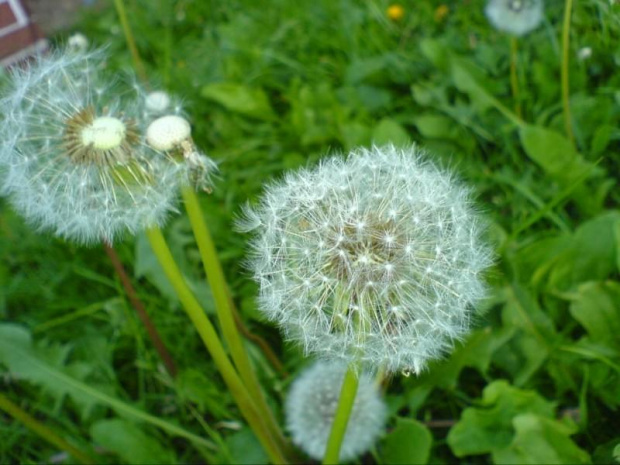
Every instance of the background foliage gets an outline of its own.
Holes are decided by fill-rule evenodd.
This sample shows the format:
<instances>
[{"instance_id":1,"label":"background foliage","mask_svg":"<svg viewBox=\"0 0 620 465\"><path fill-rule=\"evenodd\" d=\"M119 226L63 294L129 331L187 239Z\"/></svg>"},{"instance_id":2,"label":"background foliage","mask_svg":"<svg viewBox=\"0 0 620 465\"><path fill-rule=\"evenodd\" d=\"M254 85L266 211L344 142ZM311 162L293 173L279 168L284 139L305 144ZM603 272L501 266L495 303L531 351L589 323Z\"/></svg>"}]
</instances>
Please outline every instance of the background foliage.
<instances>
[{"instance_id":1,"label":"background foliage","mask_svg":"<svg viewBox=\"0 0 620 465\"><path fill-rule=\"evenodd\" d=\"M620 456L620 225L618 177L620 170L620 3L606 0L576 1L572 21L570 58L571 102L576 148L565 138L560 93L560 38L563 1L548 0L544 25L519 41L519 70L525 122L514 121L509 81L509 38L489 27L478 1L452 3L403 1L404 17L394 22L387 15L388 1L319 0L311 2L233 0L225 2L189 0L127 0L130 21L152 82L183 98L193 121L196 142L219 162L221 172L214 193L201 199L236 301L248 328L268 341L283 362L286 373L277 372L255 345L249 345L262 381L279 416L287 385L306 361L299 349L282 341L277 330L263 320L255 305L256 288L243 268L245 238L230 231L240 205L259 196L263 184L286 169L309 165L328 153L374 143L421 144L434 160L457 171L475 190L480 208L490 223L489 236L497 251L496 265L488 277L492 294L474 321L475 331L445 360L437 362L421 377L398 376L386 386L391 415L385 436L364 463L609 463ZM241 418L142 235L118 245L123 261L132 269L140 294L180 369L176 380L165 373L101 248L82 249L32 231L4 202L0 207L0 389L11 399L103 463L260 462L266 458ZM68 459L18 423L0 415L0 462L62 462ZM187 218L178 214L165 230L175 255L207 310L214 311ZM112 6L84 18L77 27L95 44L109 44L113 68L128 68L132 65ZM202 446L193 445L178 429L207 438ZM583 46L593 49L590 59L577 58Z\"/></svg>"}]
</instances>

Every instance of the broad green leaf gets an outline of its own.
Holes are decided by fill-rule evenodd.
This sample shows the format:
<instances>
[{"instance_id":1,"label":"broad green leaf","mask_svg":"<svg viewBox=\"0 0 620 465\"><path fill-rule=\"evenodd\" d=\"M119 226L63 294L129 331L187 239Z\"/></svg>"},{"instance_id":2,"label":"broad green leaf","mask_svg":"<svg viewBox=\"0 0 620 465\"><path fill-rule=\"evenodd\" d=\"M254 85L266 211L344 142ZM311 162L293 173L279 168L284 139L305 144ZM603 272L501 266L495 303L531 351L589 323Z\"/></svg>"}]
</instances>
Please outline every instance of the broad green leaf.
<instances>
[{"instance_id":1,"label":"broad green leaf","mask_svg":"<svg viewBox=\"0 0 620 465\"><path fill-rule=\"evenodd\" d=\"M90 429L90 435L97 444L116 454L125 462L133 465L150 464L162 464L177 463L172 450L164 447L154 438L148 435L140 428L134 424L128 421L120 419L113 419L109 420L101 420L93 424Z\"/></svg>"},{"instance_id":2,"label":"broad green leaf","mask_svg":"<svg viewBox=\"0 0 620 465\"><path fill-rule=\"evenodd\" d=\"M569 424L553 419L541 417L532 413L526 413L515 417L513 421L515 436L510 445L506 448L493 451L492 456L495 464L586 464L591 463L589 454L577 446L569 437L576 432L576 428L573 424Z\"/></svg>"},{"instance_id":3,"label":"broad green leaf","mask_svg":"<svg viewBox=\"0 0 620 465\"><path fill-rule=\"evenodd\" d=\"M465 409L459 421L450 431L447 438L448 443L456 457L494 452L509 446L515 435L515 430L513 426L513 419L517 416L524 413L531 413L546 417L552 418L554 414L554 405L540 396L535 391L518 389L511 386L505 381L501 380L490 384L483 390L483 397L479 406Z\"/></svg>"},{"instance_id":4,"label":"broad green leaf","mask_svg":"<svg viewBox=\"0 0 620 465\"><path fill-rule=\"evenodd\" d=\"M424 464L428 463L433 440L431 433L426 426L415 420L407 418L397 418L395 427L384 439L381 443L381 463L390 464Z\"/></svg>"},{"instance_id":5,"label":"broad green leaf","mask_svg":"<svg viewBox=\"0 0 620 465\"><path fill-rule=\"evenodd\" d=\"M556 262L553 267L549 279L550 286L561 289L566 289L582 282L607 279L612 272L617 268L617 262L620 249L616 235L616 229L620 223L620 212L610 211L580 225L575 232L568 248Z\"/></svg>"},{"instance_id":6,"label":"broad green leaf","mask_svg":"<svg viewBox=\"0 0 620 465\"><path fill-rule=\"evenodd\" d=\"M509 327L495 331L488 327L473 332L464 343L458 344L448 360L434 362L427 373L422 374L419 378L421 384L438 387L449 390L455 388L461 371L466 367L476 368L481 374L485 376L493 356L499 348L503 346L514 334L514 329Z\"/></svg>"},{"instance_id":7,"label":"broad green leaf","mask_svg":"<svg viewBox=\"0 0 620 465\"><path fill-rule=\"evenodd\" d=\"M420 49L423 55L433 63L438 68L442 70L447 69L451 53L448 47L435 39L426 38L420 41Z\"/></svg>"},{"instance_id":8,"label":"broad green leaf","mask_svg":"<svg viewBox=\"0 0 620 465\"><path fill-rule=\"evenodd\" d=\"M591 168L591 164L584 160L566 137L554 131L538 126L525 124L520 127L519 132L520 139L526 154L544 170L548 174L567 183L573 182Z\"/></svg>"},{"instance_id":9,"label":"broad green leaf","mask_svg":"<svg viewBox=\"0 0 620 465\"><path fill-rule=\"evenodd\" d=\"M488 92L486 88L474 75L475 71L471 63L459 57L453 57L450 62L450 71L455 85L460 91L468 94L472 101L478 108L482 112L491 107L499 108L503 108L499 101Z\"/></svg>"},{"instance_id":10,"label":"broad green leaf","mask_svg":"<svg viewBox=\"0 0 620 465\"><path fill-rule=\"evenodd\" d=\"M247 116L259 119L273 119L274 113L266 94L262 89L249 87L245 85L227 82L214 83L203 86L201 90L201 96L207 99L217 102L228 110L234 112Z\"/></svg>"},{"instance_id":11,"label":"broad green leaf","mask_svg":"<svg viewBox=\"0 0 620 465\"><path fill-rule=\"evenodd\" d=\"M195 443L208 447L214 447L211 442L166 421L148 414L121 401L74 378L61 367L57 367L52 365L39 355L32 345L32 339L28 330L15 324L6 323L0 325L0 362L8 367L9 373L58 393L69 395L77 402L89 405L94 404L103 405L113 409L119 414L131 417L158 427L172 435L186 438Z\"/></svg>"},{"instance_id":12,"label":"broad green leaf","mask_svg":"<svg viewBox=\"0 0 620 465\"><path fill-rule=\"evenodd\" d=\"M374 129L372 135L372 139L373 143L378 145L391 144L398 146L404 146L409 145L411 141L407 132L401 124L389 118L383 118Z\"/></svg>"},{"instance_id":13,"label":"broad green leaf","mask_svg":"<svg viewBox=\"0 0 620 465\"><path fill-rule=\"evenodd\" d=\"M581 285L570 306L570 313L587 331L590 339L598 344L604 344L620 348L620 284L612 281L606 282L592 282Z\"/></svg>"},{"instance_id":14,"label":"broad green leaf","mask_svg":"<svg viewBox=\"0 0 620 465\"><path fill-rule=\"evenodd\" d=\"M458 134L458 126L454 125L454 120L443 115L428 113L414 117L413 122L424 137L433 138L437 138L454 139Z\"/></svg>"}]
</instances>

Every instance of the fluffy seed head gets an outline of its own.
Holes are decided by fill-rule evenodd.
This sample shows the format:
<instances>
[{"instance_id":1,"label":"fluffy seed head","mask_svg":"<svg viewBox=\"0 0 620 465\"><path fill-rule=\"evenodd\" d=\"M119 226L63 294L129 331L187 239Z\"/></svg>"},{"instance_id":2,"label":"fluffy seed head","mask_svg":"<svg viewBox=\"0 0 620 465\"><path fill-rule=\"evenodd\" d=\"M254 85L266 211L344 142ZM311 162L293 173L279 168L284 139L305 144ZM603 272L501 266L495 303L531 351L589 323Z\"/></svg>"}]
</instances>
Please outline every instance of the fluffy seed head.
<instances>
[{"instance_id":1,"label":"fluffy seed head","mask_svg":"<svg viewBox=\"0 0 620 465\"><path fill-rule=\"evenodd\" d=\"M244 219L239 221L240 229L257 233L252 242L253 254L249 264L260 287L259 306L266 315L280 324L289 338L302 343L306 351L331 359L360 360L372 365L383 365L391 372L402 370L420 372L429 360L439 356L467 331L473 306L483 297L484 289L481 273L491 262L489 249L480 239L481 227L469 200L469 191L449 176L425 160L425 156L413 147L401 150L389 146L355 151L346 158L336 157L325 160L316 168L301 170L268 187L260 205L246 210Z\"/></svg>"},{"instance_id":2,"label":"fluffy seed head","mask_svg":"<svg viewBox=\"0 0 620 465\"><path fill-rule=\"evenodd\" d=\"M0 120L0 173L0 193L8 195L12 204L30 221L63 237L86 243L104 240L111 242L120 234L162 224L174 205L178 188L178 168L163 155L149 148L140 137L141 102L137 93L124 92L120 83L105 72L105 54L101 51L73 50L69 52L58 52L37 58L28 68L14 70L9 83L0 97L0 106L5 110Z\"/></svg>"},{"instance_id":3,"label":"fluffy seed head","mask_svg":"<svg viewBox=\"0 0 620 465\"><path fill-rule=\"evenodd\" d=\"M292 384L286 403L287 427L295 443L310 456L318 460L323 458L334 418L347 365L340 363L319 361L302 373ZM359 386L340 452L340 461L351 460L369 450L383 431L386 419L386 407L370 376L362 373L359 382Z\"/></svg>"},{"instance_id":4,"label":"fluffy seed head","mask_svg":"<svg viewBox=\"0 0 620 465\"><path fill-rule=\"evenodd\" d=\"M516 36L521 36L526 34L537 28L540 24L543 18L543 4L542 0L489 0L485 9L486 16L494 27L500 30Z\"/></svg>"}]
</instances>

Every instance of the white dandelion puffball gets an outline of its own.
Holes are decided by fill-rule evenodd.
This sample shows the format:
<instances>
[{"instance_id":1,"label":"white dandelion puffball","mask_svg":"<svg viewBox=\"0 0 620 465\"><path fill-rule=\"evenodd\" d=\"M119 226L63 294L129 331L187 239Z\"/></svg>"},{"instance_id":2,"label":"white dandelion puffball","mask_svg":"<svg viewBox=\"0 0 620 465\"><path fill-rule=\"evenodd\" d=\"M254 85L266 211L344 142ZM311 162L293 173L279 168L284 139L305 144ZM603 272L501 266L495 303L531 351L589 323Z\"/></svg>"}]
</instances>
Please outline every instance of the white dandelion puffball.
<instances>
[{"instance_id":1,"label":"white dandelion puffball","mask_svg":"<svg viewBox=\"0 0 620 465\"><path fill-rule=\"evenodd\" d=\"M542 0L489 0L485 9L486 16L492 25L499 30L503 31L516 36L521 36L527 34L538 27L542 21L543 17L543 4Z\"/></svg>"},{"instance_id":2,"label":"white dandelion puffball","mask_svg":"<svg viewBox=\"0 0 620 465\"><path fill-rule=\"evenodd\" d=\"M260 287L259 308L272 320L278 322L289 339L300 342L308 353L315 353L324 358L364 362L373 366L382 365L389 371L420 372L430 359L438 357L467 332L473 308L486 292L481 275L491 262L490 249L480 240L481 226L469 199L469 192L445 172L426 161L424 154L414 147L403 149L389 146L355 150L346 159L335 157L324 160L315 169L303 169L268 187L260 205L247 209L238 227L244 231L255 231L249 264Z\"/></svg>"},{"instance_id":3,"label":"white dandelion puffball","mask_svg":"<svg viewBox=\"0 0 620 465\"><path fill-rule=\"evenodd\" d=\"M333 421L339 401L341 389L347 366L341 363L319 361L306 370L293 382L286 401L286 411L287 427L292 436L293 442L313 458L319 460L324 456ZM361 374L359 381L359 385L351 414L340 451L340 461L351 460L369 450L383 431L386 422L387 410L378 390L369 374Z\"/></svg>"},{"instance_id":4,"label":"white dandelion puffball","mask_svg":"<svg viewBox=\"0 0 620 465\"><path fill-rule=\"evenodd\" d=\"M62 237L86 244L104 240L111 243L120 233L134 233L145 228L162 225L169 212L173 211L178 189L178 168L163 154L150 149L143 140L139 116L142 112L140 92L119 95L118 85L113 76L106 75L104 67L105 55L102 51L86 51L73 50L39 57L26 68L13 70L9 85L2 89L0 104L4 112L0 119L0 193L7 195L15 209L31 222Z\"/></svg>"}]
</instances>

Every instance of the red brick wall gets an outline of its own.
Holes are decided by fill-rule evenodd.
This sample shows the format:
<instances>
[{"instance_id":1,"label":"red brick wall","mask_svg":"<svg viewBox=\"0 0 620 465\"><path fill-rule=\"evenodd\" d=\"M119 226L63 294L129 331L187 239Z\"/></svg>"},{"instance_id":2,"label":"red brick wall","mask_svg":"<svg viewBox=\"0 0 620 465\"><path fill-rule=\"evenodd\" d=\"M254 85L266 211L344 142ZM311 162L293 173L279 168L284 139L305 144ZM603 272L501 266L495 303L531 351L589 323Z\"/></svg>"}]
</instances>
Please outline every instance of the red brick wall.
<instances>
[{"instance_id":1,"label":"red brick wall","mask_svg":"<svg viewBox=\"0 0 620 465\"><path fill-rule=\"evenodd\" d=\"M46 47L46 43L38 27L30 21L27 11L21 0L0 0L0 65L7 66L34 53L43 49Z\"/></svg>"}]
</instances>

